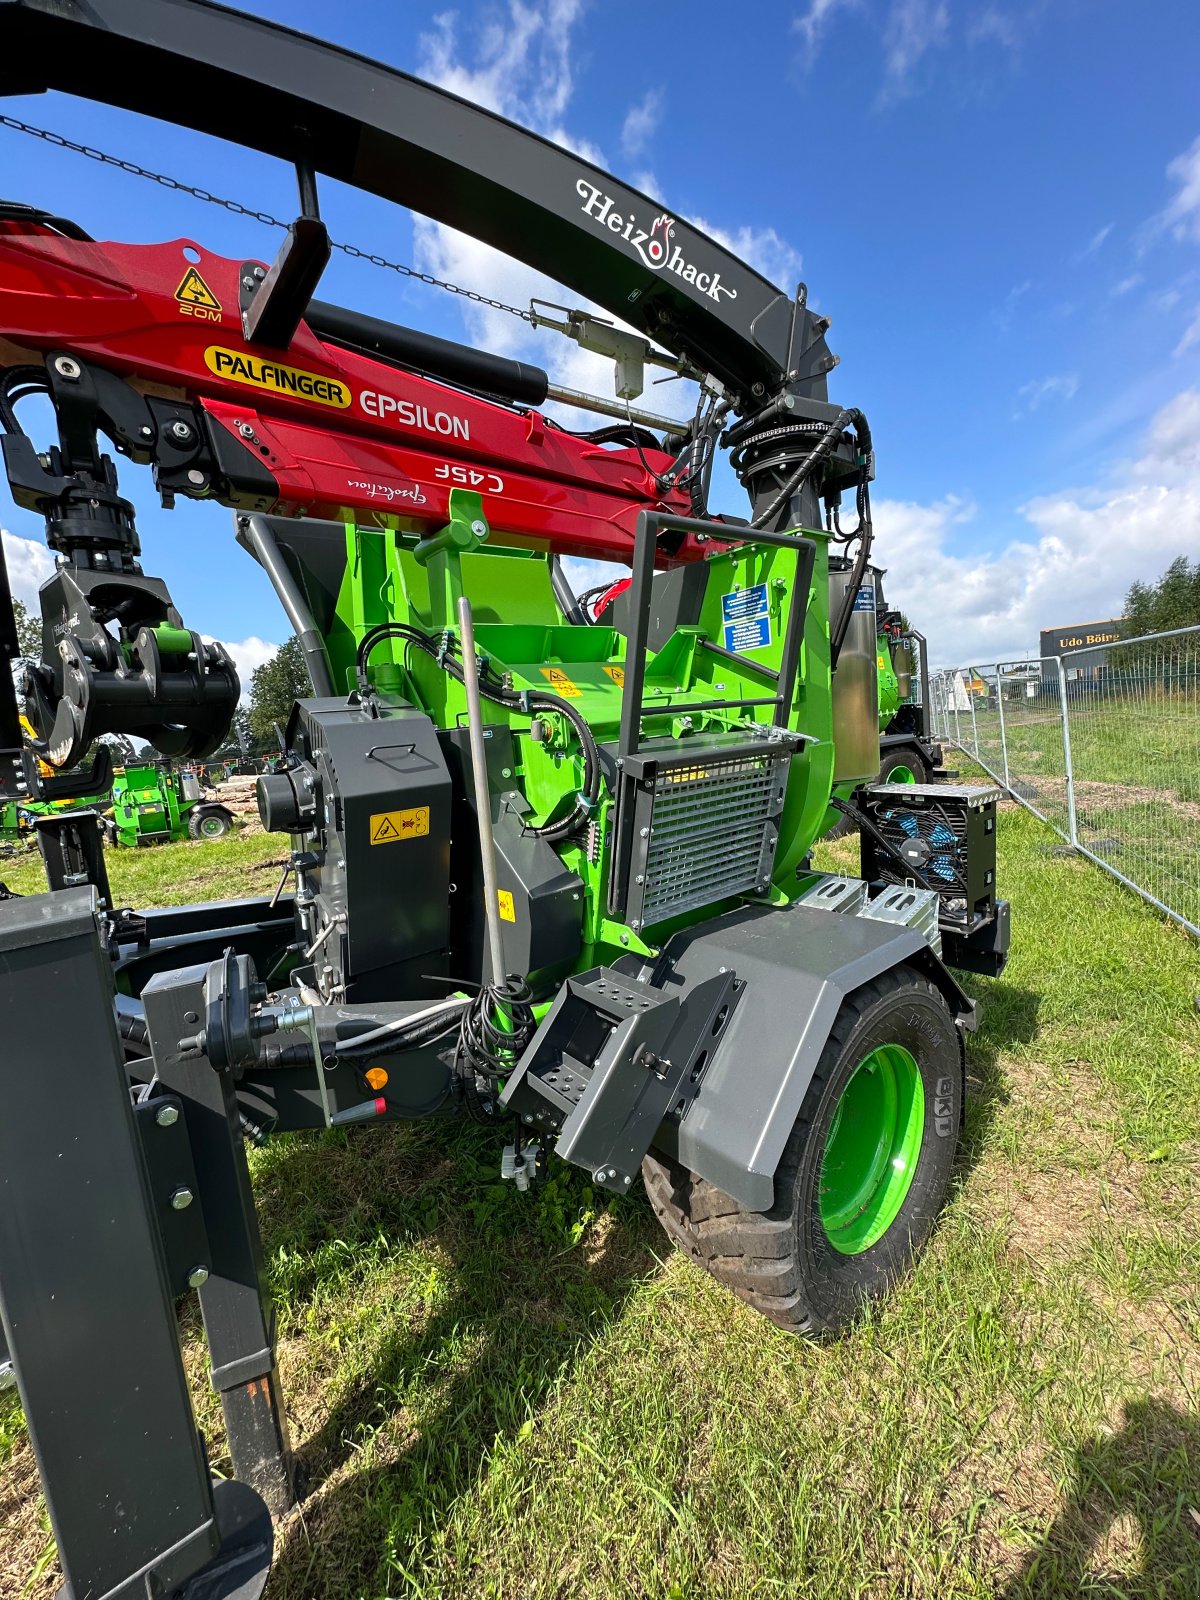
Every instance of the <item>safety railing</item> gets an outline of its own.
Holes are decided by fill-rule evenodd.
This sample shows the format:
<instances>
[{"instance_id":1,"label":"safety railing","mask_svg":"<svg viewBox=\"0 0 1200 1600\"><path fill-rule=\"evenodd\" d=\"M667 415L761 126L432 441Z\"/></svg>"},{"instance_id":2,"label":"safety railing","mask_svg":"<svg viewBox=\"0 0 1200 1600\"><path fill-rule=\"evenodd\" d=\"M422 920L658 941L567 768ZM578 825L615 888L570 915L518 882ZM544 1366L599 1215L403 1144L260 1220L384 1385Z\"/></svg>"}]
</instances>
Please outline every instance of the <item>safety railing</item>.
<instances>
[{"instance_id":1,"label":"safety railing","mask_svg":"<svg viewBox=\"0 0 1200 1600\"><path fill-rule=\"evenodd\" d=\"M1017 801L1054 828L1073 847L1200 938L1200 626L1055 656L937 671L930 681L933 732L975 760Z\"/></svg>"}]
</instances>

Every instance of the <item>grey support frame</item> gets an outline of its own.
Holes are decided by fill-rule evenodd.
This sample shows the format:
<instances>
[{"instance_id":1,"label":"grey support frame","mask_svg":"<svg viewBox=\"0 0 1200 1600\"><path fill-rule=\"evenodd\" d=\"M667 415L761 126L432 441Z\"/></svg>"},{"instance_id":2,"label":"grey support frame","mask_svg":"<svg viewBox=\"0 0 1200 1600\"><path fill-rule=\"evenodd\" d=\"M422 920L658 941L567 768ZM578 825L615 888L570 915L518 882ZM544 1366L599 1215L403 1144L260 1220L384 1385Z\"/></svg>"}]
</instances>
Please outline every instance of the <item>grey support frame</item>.
<instances>
[{"instance_id":1,"label":"grey support frame","mask_svg":"<svg viewBox=\"0 0 1200 1600\"><path fill-rule=\"evenodd\" d=\"M0 1216L0 1320L11 1353L67 1586L63 1594L94 1600L143 1600L147 1594L202 1595L207 1600L258 1600L269 1570L273 1537L265 1499L243 1481L213 1485L191 1407L179 1345L174 1297L208 1269L195 1255L204 1248L203 1203L187 1138L198 1126L179 1096L148 1101L140 1128L114 1017L112 965L100 938L95 891L89 887L0 903L0 1034L5 1042L0 1071L0 1171L6 1178Z\"/></svg>"}]
</instances>

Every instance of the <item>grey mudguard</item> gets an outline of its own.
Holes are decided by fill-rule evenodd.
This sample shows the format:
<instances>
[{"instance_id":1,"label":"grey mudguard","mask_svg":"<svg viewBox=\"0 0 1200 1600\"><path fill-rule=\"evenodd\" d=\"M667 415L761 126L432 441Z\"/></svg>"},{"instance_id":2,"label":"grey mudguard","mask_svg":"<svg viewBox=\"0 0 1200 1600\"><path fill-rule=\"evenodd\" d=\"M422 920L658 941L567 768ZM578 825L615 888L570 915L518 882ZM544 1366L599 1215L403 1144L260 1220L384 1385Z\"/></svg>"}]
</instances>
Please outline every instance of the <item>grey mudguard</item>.
<instances>
[{"instance_id":1,"label":"grey mudguard","mask_svg":"<svg viewBox=\"0 0 1200 1600\"><path fill-rule=\"evenodd\" d=\"M664 1123L655 1145L750 1208L762 1211L774 1204L774 1174L845 996L903 962L913 965L938 986L961 1026L975 1027L975 1007L918 932L869 919L795 905L784 908L746 907L673 936L652 968L651 983L671 994L723 971L733 971L747 986L707 1067L699 1091L680 1124Z\"/></svg>"}]
</instances>

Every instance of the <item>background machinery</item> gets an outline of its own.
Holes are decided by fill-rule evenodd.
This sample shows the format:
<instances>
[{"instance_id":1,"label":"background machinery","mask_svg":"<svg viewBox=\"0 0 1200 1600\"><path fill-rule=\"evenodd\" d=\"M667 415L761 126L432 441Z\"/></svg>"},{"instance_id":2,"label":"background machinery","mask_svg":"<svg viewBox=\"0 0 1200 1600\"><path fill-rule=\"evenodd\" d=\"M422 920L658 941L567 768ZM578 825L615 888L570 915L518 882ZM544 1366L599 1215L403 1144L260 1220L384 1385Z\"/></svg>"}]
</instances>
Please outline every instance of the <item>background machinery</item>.
<instances>
[{"instance_id":1,"label":"background machinery","mask_svg":"<svg viewBox=\"0 0 1200 1600\"><path fill-rule=\"evenodd\" d=\"M0 673L0 761L67 768L104 732L138 735L177 760L202 759L224 740L240 689L228 652L187 625L163 583L142 571L135 515L108 451L150 471L164 505L183 495L233 507L238 541L266 570L304 650L313 687L286 726L287 765L258 782L263 825L289 837L290 896L140 913L113 906L89 814L42 840L51 894L0 903L0 1026L6 1039L0 1161L11 1200L0 1212L0 1310L72 1595L255 1596L270 1567L271 1520L296 1494L243 1135L462 1113L495 1127L502 1171L525 1187L555 1152L619 1195L643 1180L662 1223L697 1262L785 1329L833 1334L894 1282L929 1235L950 1179L964 1101L964 1037L977 1011L941 956L998 973L1008 944L1005 908L995 897L995 791L881 788L876 601L870 578L873 439L862 411L828 401L828 322L655 203L585 161L440 90L275 25L196 0L10 0L0 6L0 61L17 93L55 86L238 139L296 164L301 209L273 263L227 259L188 240L147 246L95 242L51 209L0 205L0 419L6 472L17 502L42 514L58 568L41 592L45 650L23 685L34 733L24 744ZM330 242L318 212L318 171L411 206L515 255L619 315L630 332L572 312L567 329L615 354L625 418L579 436L540 410L552 390L544 373L315 299ZM213 1490L183 1379L173 1301L197 1290L236 1475ZM567 553L627 562L631 585L596 623L582 611L558 564ZM647 361L697 380L700 401L690 424L626 411ZM810 848L847 808L861 825L863 876L815 872ZM708 499L719 447L748 494L743 515L716 515ZM53 405L59 440L39 452L19 412L33 392ZM843 534L838 507L850 495L857 523Z\"/></svg>"},{"instance_id":2,"label":"background machinery","mask_svg":"<svg viewBox=\"0 0 1200 1600\"><path fill-rule=\"evenodd\" d=\"M188 769L171 769L155 762L127 765L116 770L111 797L111 809L104 830L111 843L136 848L140 845L192 839L213 842L229 835L234 819L228 808L209 798L195 773Z\"/></svg>"}]
</instances>

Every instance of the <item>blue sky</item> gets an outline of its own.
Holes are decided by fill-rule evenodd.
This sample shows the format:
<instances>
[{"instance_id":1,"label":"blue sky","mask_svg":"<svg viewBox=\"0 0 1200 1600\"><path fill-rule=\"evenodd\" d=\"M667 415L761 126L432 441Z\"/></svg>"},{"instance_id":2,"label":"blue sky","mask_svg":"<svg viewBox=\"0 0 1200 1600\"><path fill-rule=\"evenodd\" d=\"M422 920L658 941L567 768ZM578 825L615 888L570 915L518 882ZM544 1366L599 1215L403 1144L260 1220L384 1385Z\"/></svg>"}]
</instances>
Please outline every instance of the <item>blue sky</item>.
<instances>
[{"instance_id":1,"label":"blue sky","mask_svg":"<svg viewBox=\"0 0 1200 1600\"><path fill-rule=\"evenodd\" d=\"M1194 0L1130 8L1113 0L804 0L796 5L544 0L438 5L255 0L245 6L439 81L571 145L725 236L780 283L800 275L832 322L833 395L868 412L877 444L877 548L894 598L925 626L940 660L991 659L1036 648L1037 627L1114 614L1132 577L1157 574L1176 553L1200 553L1200 23ZM274 254L274 232L0 129L5 194L70 215L98 237L146 241L189 236L229 256ZM125 467L122 487L138 503L147 570L166 577L189 623L235 644L248 667L287 629L266 582L232 542L230 514L214 506L158 511L147 474ZM237 147L62 96L9 98L8 112L287 217L294 205L290 171ZM527 355L572 382L609 393L606 363L497 315L473 313L451 297L335 256L322 296L444 334ZM519 303L540 286L523 267L383 203L326 182L322 202L332 233ZM46 558L8 539L15 579L27 595ZM40 539L39 522L0 494L0 520L16 539Z\"/></svg>"}]
</instances>

